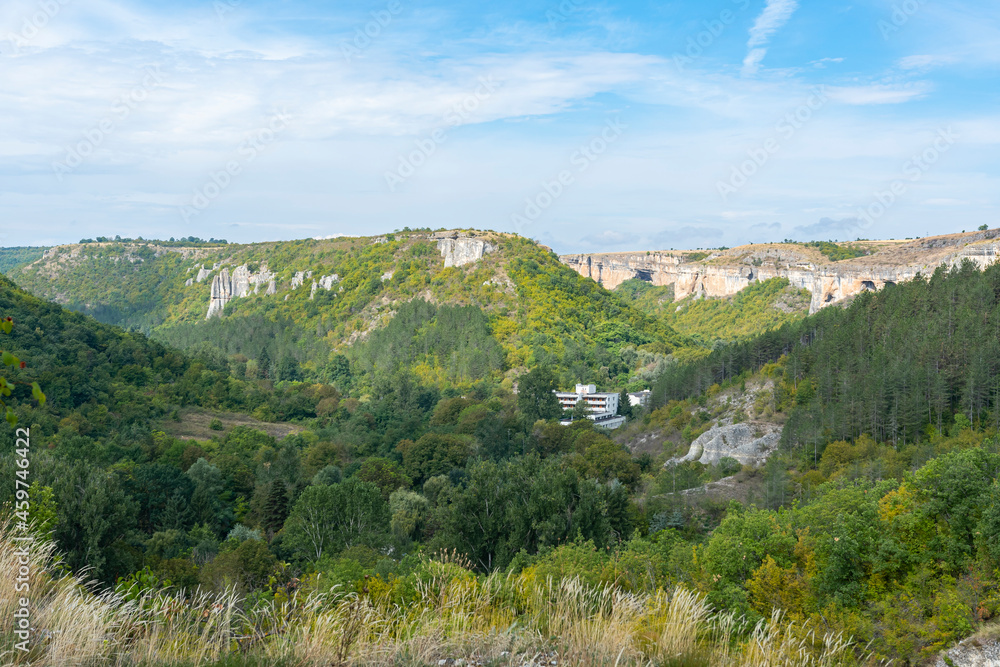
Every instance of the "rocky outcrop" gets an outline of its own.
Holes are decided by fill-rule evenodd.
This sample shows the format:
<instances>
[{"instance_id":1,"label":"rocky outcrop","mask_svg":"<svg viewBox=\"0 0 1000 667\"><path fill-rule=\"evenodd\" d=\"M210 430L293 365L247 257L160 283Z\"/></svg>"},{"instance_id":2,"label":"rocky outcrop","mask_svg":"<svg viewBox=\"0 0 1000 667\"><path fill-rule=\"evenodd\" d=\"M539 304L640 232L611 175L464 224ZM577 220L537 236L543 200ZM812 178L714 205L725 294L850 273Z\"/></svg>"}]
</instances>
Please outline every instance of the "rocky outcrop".
<instances>
[{"instance_id":1,"label":"rocky outcrop","mask_svg":"<svg viewBox=\"0 0 1000 667\"><path fill-rule=\"evenodd\" d=\"M456 238L443 238L438 240L437 247L443 256L445 268L461 266L481 260L484 255L496 251L496 246L492 243L482 239L467 237L460 237Z\"/></svg>"},{"instance_id":2,"label":"rocky outcrop","mask_svg":"<svg viewBox=\"0 0 1000 667\"><path fill-rule=\"evenodd\" d=\"M730 457L745 465L760 466L778 446L782 429L772 424L757 422L743 423L715 426L701 435L692 443L686 456L675 461L697 461L703 464L717 464L721 458Z\"/></svg>"},{"instance_id":3,"label":"rocky outcrop","mask_svg":"<svg viewBox=\"0 0 1000 667\"><path fill-rule=\"evenodd\" d=\"M219 314L232 299L243 297L258 293L260 284L268 284L267 293L274 294L276 290L276 276L269 271L266 264L262 264L259 271L251 272L248 266L244 264L234 269L231 276L227 268L223 268L212 281L207 319Z\"/></svg>"},{"instance_id":4,"label":"rocky outcrop","mask_svg":"<svg viewBox=\"0 0 1000 667\"><path fill-rule=\"evenodd\" d=\"M197 275L195 279L196 282L200 283L210 275L211 275L211 271L205 269L203 265L199 270Z\"/></svg>"},{"instance_id":5,"label":"rocky outcrop","mask_svg":"<svg viewBox=\"0 0 1000 667\"><path fill-rule=\"evenodd\" d=\"M221 313L225 306L233 298L232 283L228 269L223 269L220 273L216 275L212 282L210 296L210 303L206 319L209 319L215 315Z\"/></svg>"},{"instance_id":6,"label":"rocky outcrop","mask_svg":"<svg viewBox=\"0 0 1000 667\"><path fill-rule=\"evenodd\" d=\"M731 296L752 283L779 277L788 279L792 286L811 292L810 313L865 291L875 290L931 272L939 265L954 266L968 260L982 268L1000 260L1000 229L980 232L922 239L906 243L886 242L869 256L836 262L832 262L815 250L788 244L770 244L743 246L700 257L689 252L606 253L561 256L560 260L582 275L613 289L626 280L637 279L659 286L674 285L674 298Z\"/></svg>"},{"instance_id":7,"label":"rocky outcrop","mask_svg":"<svg viewBox=\"0 0 1000 667\"><path fill-rule=\"evenodd\" d=\"M317 290L321 288L328 291L332 289L334 284L339 281L339 274L334 274L329 276L321 276L318 281L313 280L309 299L314 299Z\"/></svg>"},{"instance_id":8,"label":"rocky outcrop","mask_svg":"<svg viewBox=\"0 0 1000 667\"><path fill-rule=\"evenodd\" d=\"M995 639L984 639L977 637L973 637L964 640L954 647L941 653L933 667L995 667L1000 666L1000 642Z\"/></svg>"}]
</instances>

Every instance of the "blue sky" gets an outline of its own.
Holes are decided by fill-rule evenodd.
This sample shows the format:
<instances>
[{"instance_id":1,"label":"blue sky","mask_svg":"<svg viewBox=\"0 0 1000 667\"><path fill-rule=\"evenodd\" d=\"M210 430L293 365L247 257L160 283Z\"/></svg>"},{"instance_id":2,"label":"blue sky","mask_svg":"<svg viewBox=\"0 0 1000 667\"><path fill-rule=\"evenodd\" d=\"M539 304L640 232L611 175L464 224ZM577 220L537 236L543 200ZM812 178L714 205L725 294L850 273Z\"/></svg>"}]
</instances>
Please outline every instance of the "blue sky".
<instances>
[{"instance_id":1,"label":"blue sky","mask_svg":"<svg viewBox=\"0 0 1000 667\"><path fill-rule=\"evenodd\" d=\"M0 245L54 244L102 235L224 238L239 242L378 233L406 227L476 227L521 232L564 252L714 247L756 241L911 237L1000 224L1000 7L993 1L867 0L856 1L718 0L703 2L412 2L408 0L338 3L213 0L154 3L107 0L7 0L0 13Z\"/></svg>"}]
</instances>

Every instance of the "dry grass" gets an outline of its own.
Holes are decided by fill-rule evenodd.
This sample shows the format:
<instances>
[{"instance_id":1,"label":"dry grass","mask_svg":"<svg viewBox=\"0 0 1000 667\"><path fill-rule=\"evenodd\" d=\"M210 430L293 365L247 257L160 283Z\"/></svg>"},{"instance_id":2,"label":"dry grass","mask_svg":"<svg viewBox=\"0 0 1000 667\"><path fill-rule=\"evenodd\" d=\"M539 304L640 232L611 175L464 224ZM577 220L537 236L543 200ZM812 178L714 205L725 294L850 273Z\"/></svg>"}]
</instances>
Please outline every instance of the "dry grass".
<instances>
[{"instance_id":1,"label":"dry grass","mask_svg":"<svg viewBox=\"0 0 1000 667\"><path fill-rule=\"evenodd\" d=\"M194 409L186 409L179 412L181 421L175 421L169 418L163 420L161 425L164 432L175 438L186 440L208 440L215 436L221 436L238 426L246 426L265 432L279 440L288 435L303 431L302 427L294 424L265 422L243 414L223 412L213 412ZM223 431L216 431L211 429L210 424L216 417L222 422Z\"/></svg>"},{"instance_id":2,"label":"dry grass","mask_svg":"<svg viewBox=\"0 0 1000 667\"><path fill-rule=\"evenodd\" d=\"M614 587L590 588L576 579L538 581L523 575L477 576L462 567L454 554L429 564L412 602L401 607L384 594L357 595L313 594L245 609L245 601L233 594L187 597L160 593L139 596L131 601L112 593L96 594L71 575L61 574L51 565L51 546L34 550L30 574L34 648L27 654L8 649L0 658L5 665L33 664L40 667L70 665L134 666L227 665L366 666L437 665L439 660L453 658L481 665L535 665L541 656L557 658L560 665L609 666L641 665L762 667L792 665L825 666L854 663L850 646L839 636L820 637L783 623L779 614L741 636L741 623L731 615L713 613L700 595L682 588L650 594L627 593ZM5 648L13 645L10 623L15 601L14 580L18 565L9 528L0 525L0 613Z\"/></svg>"}]
</instances>

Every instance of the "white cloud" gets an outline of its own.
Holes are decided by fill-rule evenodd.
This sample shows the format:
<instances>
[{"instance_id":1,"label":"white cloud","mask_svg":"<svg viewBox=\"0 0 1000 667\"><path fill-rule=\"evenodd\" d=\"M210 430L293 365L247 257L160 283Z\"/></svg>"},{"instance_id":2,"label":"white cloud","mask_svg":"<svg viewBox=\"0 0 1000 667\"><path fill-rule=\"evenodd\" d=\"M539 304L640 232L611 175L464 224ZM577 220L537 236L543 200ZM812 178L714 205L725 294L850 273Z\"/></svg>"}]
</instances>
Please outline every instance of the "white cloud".
<instances>
[{"instance_id":1,"label":"white cloud","mask_svg":"<svg viewBox=\"0 0 1000 667\"><path fill-rule=\"evenodd\" d=\"M842 57L827 57L809 63L815 68L819 69L823 69L829 64L838 64L844 62L845 59Z\"/></svg>"},{"instance_id":2,"label":"white cloud","mask_svg":"<svg viewBox=\"0 0 1000 667\"><path fill-rule=\"evenodd\" d=\"M798 6L797 0L768 0L765 8L757 18L750 30L747 45L749 51L743 62L743 76L751 76L756 74L762 61L766 54L766 46L774 34L785 25Z\"/></svg>"},{"instance_id":3,"label":"white cloud","mask_svg":"<svg viewBox=\"0 0 1000 667\"><path fill-rule=\"evenodd\" d=\"M905 57L899 60L898 65L902 70L926 70L958 62L958 60L955 56L937 54L939 55L913 55Z\"/></svg>"},{"instance_id":4,"label":"white cloud","mask_svg":"<svg viewBox=\"0 0 1000 667\"><path fill-rule=\"evenodd\" d=\"M877 84L862 86L828 86L826 91L831 100L850 105L870 105L899 104L923 97L931 91L931 85L923 81L910 84L895 85L887 84Z\"/></svg>"}]
</instances>

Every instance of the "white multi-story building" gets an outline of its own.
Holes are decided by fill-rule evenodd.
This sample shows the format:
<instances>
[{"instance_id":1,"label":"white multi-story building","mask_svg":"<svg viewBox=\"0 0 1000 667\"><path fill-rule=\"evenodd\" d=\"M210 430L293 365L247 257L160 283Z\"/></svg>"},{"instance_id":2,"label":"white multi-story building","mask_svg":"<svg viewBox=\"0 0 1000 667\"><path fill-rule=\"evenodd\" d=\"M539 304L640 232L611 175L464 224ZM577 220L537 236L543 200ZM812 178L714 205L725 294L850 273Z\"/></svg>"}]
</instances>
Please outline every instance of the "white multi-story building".
<instances>
[{"instance_id":1,"label":"white multi-story building","mask_svg":"<svg viewBox=\"0 0 1000 667\"><path fill-rule=\"evenodd\" d=\"M651 390L648 389L637 392L628 393L629 401L631 406L640 406L644 407L648 406L651 394Z\"/></svg>"},{"instance_id":2,"label":"white multi-story building","mask_svg":"<svg viewBox=\"0 0 1000 667\"><path fill-rule=\"evenodd\" d=\"M602 393L596 391L596 385L577 384L574 392L554 392L562 408L567 411L573 410L579 401L583 400L588 412L587 418L594 422L598 426L610 429L618 428L626 422L625 417L618 415L619 393ZM568 418L561 420L564 425L569 424L572 420Z\"/></svg>"},{"instance_id":3,"label":"white multi-story building","mask_svg":"<svg viewBox=\"0 0 1000 667\"><path fill-rule=\"evenodd\" d=\"M583 400L589 412L594 413L609 413L616 414L618 410L619 393L601 393L596 391L596 385L577 384L574 392L555 392L556 396L564 410L572 410L580 400Z\"/></svg>"}]
</instances>

